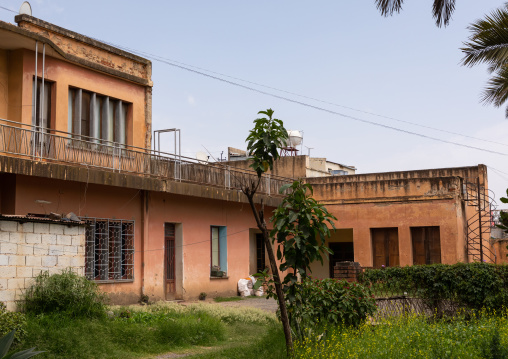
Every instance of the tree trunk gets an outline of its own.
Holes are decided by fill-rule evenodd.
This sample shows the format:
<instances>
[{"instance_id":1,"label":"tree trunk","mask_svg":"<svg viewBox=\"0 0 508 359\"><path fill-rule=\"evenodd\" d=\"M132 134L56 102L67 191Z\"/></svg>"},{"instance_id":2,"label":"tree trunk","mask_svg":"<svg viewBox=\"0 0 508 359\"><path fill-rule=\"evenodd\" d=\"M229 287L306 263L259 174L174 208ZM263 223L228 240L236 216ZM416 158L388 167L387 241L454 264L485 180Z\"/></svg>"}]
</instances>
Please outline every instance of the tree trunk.
<instances>
[{"instance_id":1,"label":"tree trunk","mask_svg":"<svg viewBox=\"0 0 508 359\"><path fill-rule=\"evenodd\" d=\"M271 268L278 301L283 328L285 336L287 353L289 358L293 351L293 346L290 325L286 307L286 305L280 277L275 258L272 245L270 241L269 234L264 218L263 207L258 214L253 199L255 193L248 191L244 191L247 197L256 221L258 228L261 230L268 255Z\"/></svg>"}]
</instances>

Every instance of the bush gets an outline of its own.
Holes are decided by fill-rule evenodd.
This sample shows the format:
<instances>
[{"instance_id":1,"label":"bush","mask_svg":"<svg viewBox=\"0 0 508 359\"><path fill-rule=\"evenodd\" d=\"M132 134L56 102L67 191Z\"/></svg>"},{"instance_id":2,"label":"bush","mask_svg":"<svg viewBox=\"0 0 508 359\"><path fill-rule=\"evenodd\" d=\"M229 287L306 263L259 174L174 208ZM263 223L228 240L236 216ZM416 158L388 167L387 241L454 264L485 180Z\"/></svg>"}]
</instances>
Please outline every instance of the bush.
<instances>
[{"instance_id":1,"label":"bush","mask_svg":"<svg viewBox=\"0 0 508 359\"><path fill-rule=\"evenodd\" d=\"M90 281L84 277L78 275L70 270L65 270L60 274L49 275L49 272L41 272L35 279L35 283L26 290L24 298L20 303L20 309L25 312L35 314L56 312L63 313L72 317L96 317L105 315L105 305L107 301L107 297L105 293L100 292L96 283Z\"/></svg>"},{"instance_id":2,"label":"bush","mask_svg":"<svg viewBox=\"0 0 508 359\"><path fill-rule=\"evenodd\" d=\"M430 303L436 303L442 300L451 300L470 309L479 309L483 308L494 309L508 306L508 266L475 262L473 263L459 263L452 265L439 264L429 265L417 265L405 267L393 267L382 269L371 269L360 275L359 281L368 285L379 294L387 293L391 295L405 292L410 295L425 299Z\"/></svg>"},{"instance_id":3,"label":"bush","mask_svg":"<svg viewBox=\"0 0 508 359\"><path fill-rule=\"evenodd\" d=\"M376 311L376 304L368 288L356 283L349 283L343 280L330 279L316 280L308 279L300 283L296 283L296 300L294 305L288 306L288 313L291 319L292 325L296 325L303 329L306 328L314 328L319 325L326 325L330 324L333 326L341 325L352 326L357 326Z\"/></svg>"},{"instance_id":4,"label":"bush","mask_svg":"<svg viewBox=\"0 0 508 359\"><path fill-rule=\"evenodd\" d=\"M15 330L14 340L13 341L14 345L18 344L23 338L26 334L26 318L23 313L15 312L8 312L5 307L4 303L0 302L0 337L6 335L12 331Z\"/></svg>"}]
</instances>

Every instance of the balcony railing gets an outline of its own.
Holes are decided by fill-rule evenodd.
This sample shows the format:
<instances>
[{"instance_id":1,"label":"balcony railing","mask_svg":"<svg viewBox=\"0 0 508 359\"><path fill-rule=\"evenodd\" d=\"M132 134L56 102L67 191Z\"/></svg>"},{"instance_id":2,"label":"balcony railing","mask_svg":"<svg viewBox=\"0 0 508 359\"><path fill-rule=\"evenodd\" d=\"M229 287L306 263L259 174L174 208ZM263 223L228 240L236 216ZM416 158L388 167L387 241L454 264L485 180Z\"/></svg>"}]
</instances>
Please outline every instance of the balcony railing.
<instances>
[{"instance_id":1,"label":"balcony railing","mask_svg":"<svg viewBox=\"0 0 508 359\"><path fill-rule=\"evenodd\" d=\"M136 147L50 129L41 130L35 127L11 121L0 119L0 154L15 157L92 168L102 169L120 173L133 174L156 178L207 185L222 188L240 190L244 185L257 180L257 174L253 171L243 170L216 162L208 163L178 155ZM258 192L274 196L279 196L279 190L281 186L292 181L291 179L266 174L262 177Z\"/></svg>"}]
</instances>

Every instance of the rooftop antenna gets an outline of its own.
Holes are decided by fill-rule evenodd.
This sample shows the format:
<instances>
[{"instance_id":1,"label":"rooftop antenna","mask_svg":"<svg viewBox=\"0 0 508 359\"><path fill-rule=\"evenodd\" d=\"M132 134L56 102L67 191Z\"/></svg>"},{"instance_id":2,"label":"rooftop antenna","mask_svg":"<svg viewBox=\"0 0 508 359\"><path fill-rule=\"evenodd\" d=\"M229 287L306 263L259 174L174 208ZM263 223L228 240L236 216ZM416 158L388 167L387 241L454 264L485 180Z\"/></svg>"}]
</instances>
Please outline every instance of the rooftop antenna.
<instances>
[{"instance_id":1,"label":"rooftop antenna","mask_svg":"<svg viewBox=\"0 0 508 359\"><path fill-rule=\"evenodd\" d=\"M27 15L32 16L32 10L31 6L28 1L24 1L21 6L19 11L19 15L23 15L23 14Z\"/></svg>"}]
</instances>

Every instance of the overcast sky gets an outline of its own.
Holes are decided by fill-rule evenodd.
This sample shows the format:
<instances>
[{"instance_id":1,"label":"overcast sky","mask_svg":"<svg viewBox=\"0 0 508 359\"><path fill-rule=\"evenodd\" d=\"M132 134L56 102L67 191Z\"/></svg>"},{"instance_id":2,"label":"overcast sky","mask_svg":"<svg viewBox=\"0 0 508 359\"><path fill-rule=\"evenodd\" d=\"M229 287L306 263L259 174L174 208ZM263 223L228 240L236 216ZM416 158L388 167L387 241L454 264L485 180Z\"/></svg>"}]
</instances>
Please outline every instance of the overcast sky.
<instances>
[{"instance_id":1,"label":"overcast sky","mask_svg":"<svg viewBox=\"0 0 508 359\"><path fill-rule=\"evenodd\" d=\"M431 0L407 0L402 14L387 18L381 17L372 0L338 1L207 1L106 1L33 0L31 4L34 16L65 28L140 52L152 54L214 76L305 104L300 104L250 90L153 60L153 128L158 129L177 127L182 130L182 155L193 157L206 148L216 157L227 156L227 146L245 148L244 140L259 110L272 108L288 129L304 130L304 145L311 148L311 155L358 167L358 173L380 172L486 164L489 168L489 185L499 200L508 186L508 121L504 117L504 110L480 104L479 98L488 75L485 66L466 68L459 65L462 55L460 48L469 35L467 25L503 4L503 0L457 1L457 9L448 28L437 28L431 16ZM378 123L423 135L505 154L500 155L440 142L351 119L340 114ZM18 11L21 1L0 1L0 5ZM14 13L0 9L0 19L14 23ZM448 133L444 130L490 141L483 141ZM409 122L442 130L438 131L405 123ZM173 146L169 137L163 148L169 150Z\"/></svg>"}]
</instances>

